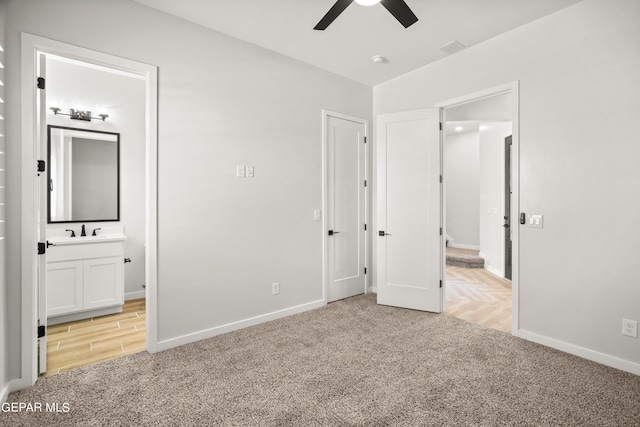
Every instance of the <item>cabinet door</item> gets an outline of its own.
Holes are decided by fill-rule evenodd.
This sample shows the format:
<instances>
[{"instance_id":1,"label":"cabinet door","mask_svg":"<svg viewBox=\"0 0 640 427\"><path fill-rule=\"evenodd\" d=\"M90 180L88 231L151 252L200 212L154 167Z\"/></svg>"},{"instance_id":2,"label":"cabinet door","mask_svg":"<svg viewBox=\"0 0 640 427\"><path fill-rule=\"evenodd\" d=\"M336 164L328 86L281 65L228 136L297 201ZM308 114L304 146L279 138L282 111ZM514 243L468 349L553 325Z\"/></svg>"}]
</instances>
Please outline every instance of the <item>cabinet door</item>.
<instances>
[{"instance_id":1,"label":"cabinet door","mask_svg":"<svg viewBox=\"0 0 640 427\"><path fill-rule=\"evenodd\" d=\"M91 309L123 304L123 283L124 279L123 274L123 261L122 257L109 257L84 261L84 309Z\"/></svg>"},{"instance_id":2,"label":"cabinet door","mask_svg":"<svg viewBox=\"0 0 640 427\"><path fill-rule=\"evenodd\" d=\"M47 317L61 315L83 310L83 261L70 261L68 262L61 262L47 263Z\"/></svg>"}]
</instances>

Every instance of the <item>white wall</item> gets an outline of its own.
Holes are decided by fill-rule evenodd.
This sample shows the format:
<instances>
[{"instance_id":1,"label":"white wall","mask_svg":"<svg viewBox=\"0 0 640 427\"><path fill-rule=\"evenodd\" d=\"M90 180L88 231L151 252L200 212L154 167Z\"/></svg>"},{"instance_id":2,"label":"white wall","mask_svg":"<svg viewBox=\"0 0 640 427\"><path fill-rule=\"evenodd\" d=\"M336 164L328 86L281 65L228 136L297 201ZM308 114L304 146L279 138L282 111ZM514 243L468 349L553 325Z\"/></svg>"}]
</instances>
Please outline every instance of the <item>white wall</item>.
<instances>
[{"instance_id":1,"label":"white wall","mask_svg":"<svg viewBox=\"0 0 640 427\"><path fill-rule=\"evenodd\" d=\"M522 335L595 358L603 355L608 363L619 361L627 368L640 372L640 340L620 335L622 318L640 320L640 270L636 269L640 228L640 169L636 166L640 153L640 95L640 3L636 0L585 0L575 5L374 88L374 114L380 114L432 107L437 103L514 81L520 80L520 211L545 215L543 229L520 227L520 282L519 323Z\"/></svg>"},{"instance_id":2,"label":"white wall","mask_svg":"<svg viewBox=\"0 0 640 427\"><path fill-rule=\"evenodd\" d=\"M20 153L19 32L22 31L159 66L159 205L158 226L159 264L158 293L159 339L168 341L234 322L319 301L323 296L322 273L322 223L313 221L313 210L322 207L321 112L323 108L371 120L372 89L349 80L159 12L130 1L88 2L79 0L29 1L11 0L8 8L7 37L10 59L8 73L14 84L9 91L11 148L14 206L20 206ZM16 232L11 237L10 304L15 307L9 314L11 322L20 322L20 239ZM11 377L19 376L19 331L11 336ZM255 179L235 179L236 164L255 165ZM19 209L10 212L14 230L21 230ZM271 282L280 281L280 295L271 296Z\"/></svg>"},{"instance_id":3,"label":"white wall","mask_svg":"<svg viewBox=\"0 0 640 427\"><path fill-rule=\"evenodd\" d=\"M504 192L505 183L504 146L504 138L511 134L511 122L506 123L483 123L479 133L479 157L480 161L479 184L479 192L480 254L485 260L485 269L504 278L505 243L503 226L505 213Z\"/></svg>"},{"instance_id":4,"label":"white wall","mask_svg":"<svg viewBox=\"0 0 640 427\"><path fill-rule=\"evenodd\" d=\"M47 124L110 132L120 133L120 220L117 224L122 226L127 237L124 256L133 261L125 265L125 299L144 297L145 269L145 135L144 116L145 112L144 81L136 77L108 72L102 69L91 68L67 61L62 61L49 58L47 62L47 107L54 106L61 108L63 113L68 113L69 108L82 108L91 110L94 116L103 112L110 115L105 121L95 120L88 122L73 120L66 116L56 115L47 109ZM49 224L47 229L76 229L77 235L81 224ZM113 226L113 222L86 223L88 233L91 229Z\"/></svg>"},{"instance_id":5,"label":"white wall","mask_svg":"<svg viewBox=\"0 0 640 427\"><path fill-rule=\"evenodd\" d=\"M446 187L446 234L453 239L449 246L459 246L479 248L480 244L480 225L479 212L480 204L479 197L480 169L479 146L479 132L467 132L465 133L447 135L444 144L444 180Z\"/></svg>"}]
</instances>

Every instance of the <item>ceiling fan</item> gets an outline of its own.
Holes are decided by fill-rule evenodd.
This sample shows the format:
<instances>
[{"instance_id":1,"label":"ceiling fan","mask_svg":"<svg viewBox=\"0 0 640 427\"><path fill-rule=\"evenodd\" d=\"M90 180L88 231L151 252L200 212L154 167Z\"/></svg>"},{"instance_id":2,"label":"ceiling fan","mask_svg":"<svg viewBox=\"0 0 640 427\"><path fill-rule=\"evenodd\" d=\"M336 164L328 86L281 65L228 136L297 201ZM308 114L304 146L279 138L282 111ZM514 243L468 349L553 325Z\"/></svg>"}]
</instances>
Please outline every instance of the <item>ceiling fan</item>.
<instances>
[{"instance_id":1,"label":"ceiling fan","mask_svg":"<svg viewBox=\"0 0 640 427\"><path fill-rule=\"evenodd\" d=\"M406 28L407 28L419 20L418 19L405 2L404 0L355 0L359 4L365 6L371 6L380 3ZM337 0L336 2L323 18L318 23L314 28L314 30L324 30L351 4L354 0Z\"/></svg>"}]
</instances>

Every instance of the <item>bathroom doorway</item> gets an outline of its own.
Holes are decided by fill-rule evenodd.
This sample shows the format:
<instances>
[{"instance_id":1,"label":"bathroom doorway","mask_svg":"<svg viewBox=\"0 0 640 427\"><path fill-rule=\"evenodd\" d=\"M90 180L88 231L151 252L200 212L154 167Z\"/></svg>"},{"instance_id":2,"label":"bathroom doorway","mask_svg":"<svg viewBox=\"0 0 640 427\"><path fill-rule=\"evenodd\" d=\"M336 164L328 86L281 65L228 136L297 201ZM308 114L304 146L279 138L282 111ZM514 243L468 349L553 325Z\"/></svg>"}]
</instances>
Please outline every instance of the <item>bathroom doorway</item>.
<instances>
[{"instance_id":1,"label":"bathroom doorway","mask_svg":"<svg viewBox=\"0 0 640 427\"><path fill-rule=\"evenodd\" d=\"M47 345L48 318L57 318L51 323L84 322L85 326L99 324L102 312L77 310L67 315L48 316L46 307L47 249L51 250L49 237L57 237L89 227L98 233L120 229L131 244L124 247L123 264L116 266L114 271L122 271L125 277L121 299L135 302L137 310L134 315L139 319L139 310L144 316L144 328L135 323L133 330L142 329L144 346L138 341L137 348L156 352L157 335L155 301L157 269L157 71L156 67L23 33L23 124L23 137L27 149L23 153L23 169L28 170L32 164L39 163L39 173L25 181L23 188L23 198L33 201L33 218L23 218L23 231L26 241L33 239L38 250L33 257L23 255L23 271L32 273L24 276L23 303L23 376L20 381L26 386L33 384L41 371L50 373L46 366L46 354L72 342L66 339ZM121 174L119 178L121 209L119 216L105 221L89 218L80 222L72 221L50 222L47 198L51 184L43 161L47 156L47 128L51 125L107 133L116 133L128 141L120 156ZM136 95L134 100L115 99L117 92L129 83ZM73 117L73 111L92 112L91 117ZM86 271L94 267L92 262L83 260ZM120 328L128 323L121 319L116 321ZM32 88L27 82L38 82ZM28 123L36 125L29 129Z\"/></svg>"}]
</instances>

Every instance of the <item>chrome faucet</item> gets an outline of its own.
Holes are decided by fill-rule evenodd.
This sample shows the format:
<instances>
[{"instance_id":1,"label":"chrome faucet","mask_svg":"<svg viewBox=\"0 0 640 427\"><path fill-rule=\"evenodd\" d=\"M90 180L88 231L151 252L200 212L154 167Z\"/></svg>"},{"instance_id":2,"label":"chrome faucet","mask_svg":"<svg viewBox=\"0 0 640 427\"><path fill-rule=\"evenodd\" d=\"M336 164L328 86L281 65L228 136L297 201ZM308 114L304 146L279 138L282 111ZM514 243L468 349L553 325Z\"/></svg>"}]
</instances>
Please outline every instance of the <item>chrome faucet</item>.
<instances>
[{"instance_id":1,"label":"chrome faucet","mask_svg":"<svg viewBox=\"0 0 640 427\"><path fill-rule=\"evenodd\" d=\"M81 236L84 236L82 237L86 236L86 234L85 225L83 224L81 228Z\"/></svg>"}]
</instances>

